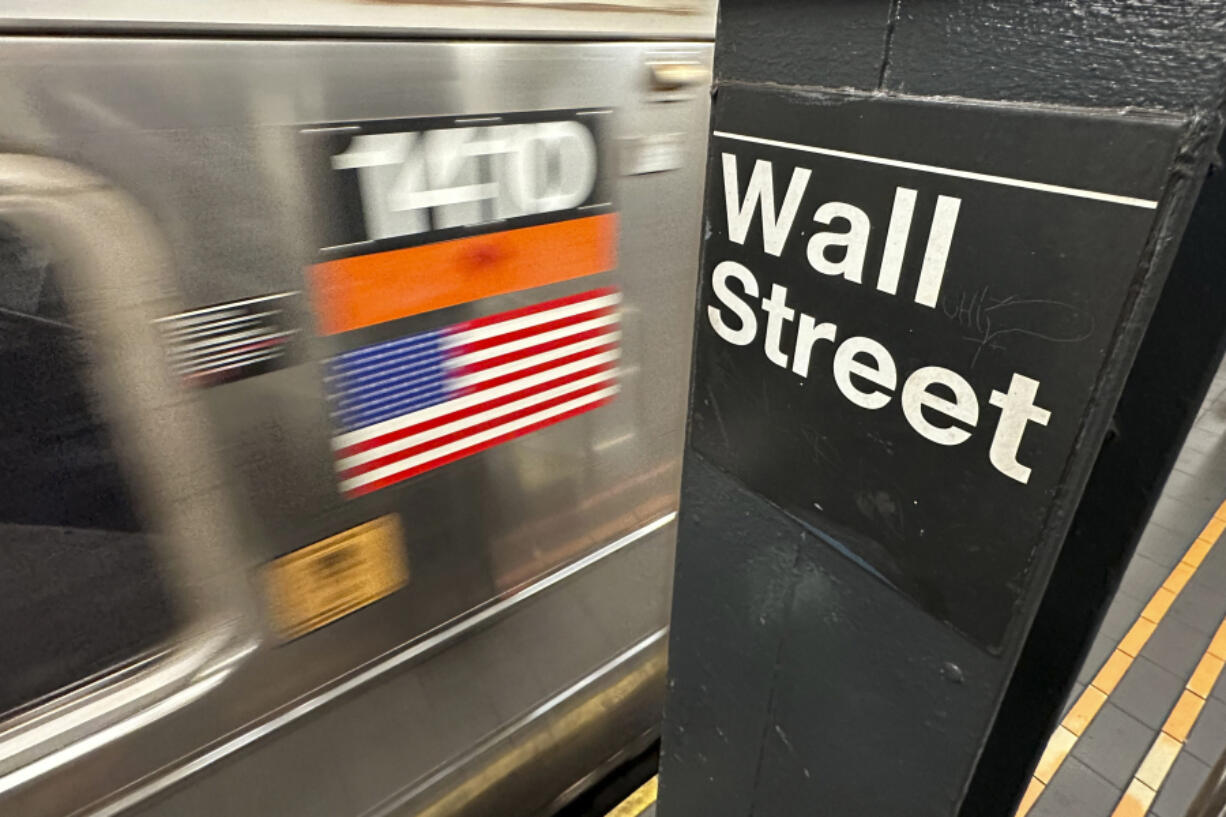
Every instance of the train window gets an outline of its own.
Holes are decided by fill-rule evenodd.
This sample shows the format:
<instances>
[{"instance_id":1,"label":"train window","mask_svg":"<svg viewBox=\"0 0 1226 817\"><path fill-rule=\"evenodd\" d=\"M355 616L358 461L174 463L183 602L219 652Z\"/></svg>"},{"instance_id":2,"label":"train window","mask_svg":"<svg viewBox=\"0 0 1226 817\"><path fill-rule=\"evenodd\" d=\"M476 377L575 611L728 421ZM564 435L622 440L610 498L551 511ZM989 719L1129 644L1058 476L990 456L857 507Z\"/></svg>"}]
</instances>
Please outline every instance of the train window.
<instances>
[{"instance_id":1,"label":"train window","mask_svg":"<svg viewBox=\"0 0 1226 817\"><path fill-rule=\"evenodd\" d=\"M141 657L166 642L176 627L171 602L160 578L149 531L142 526L132 492L125 482L116 443L101 415L88 373L89 336L77 326L65 304L51 255L10 226L0 224L0 584L0 716L11 715Z\"/></svg>"}]
</instances>

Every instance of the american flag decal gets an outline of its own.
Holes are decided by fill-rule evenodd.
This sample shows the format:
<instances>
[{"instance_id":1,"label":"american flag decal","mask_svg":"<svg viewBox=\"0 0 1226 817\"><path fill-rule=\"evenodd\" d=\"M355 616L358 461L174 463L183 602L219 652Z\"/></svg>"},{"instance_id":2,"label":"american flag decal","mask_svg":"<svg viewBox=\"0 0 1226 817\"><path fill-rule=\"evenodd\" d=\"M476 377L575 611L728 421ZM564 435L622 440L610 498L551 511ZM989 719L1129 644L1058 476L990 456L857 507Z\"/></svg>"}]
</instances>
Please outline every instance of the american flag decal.
<instances>
[{"instance_id":1,"label":"american flag decal","mask_svg":"<svg viewBox=\"0 0 1226 817\"><path fill-rule=\"evenodd\" d=\"M610 401L618 390L616 364L619 356L618 291L606 287L345 352L329 361L328 391L338 432L332 439L341 492L349 497L362 495L590 410Z\"/></svg>"}]
</instances>

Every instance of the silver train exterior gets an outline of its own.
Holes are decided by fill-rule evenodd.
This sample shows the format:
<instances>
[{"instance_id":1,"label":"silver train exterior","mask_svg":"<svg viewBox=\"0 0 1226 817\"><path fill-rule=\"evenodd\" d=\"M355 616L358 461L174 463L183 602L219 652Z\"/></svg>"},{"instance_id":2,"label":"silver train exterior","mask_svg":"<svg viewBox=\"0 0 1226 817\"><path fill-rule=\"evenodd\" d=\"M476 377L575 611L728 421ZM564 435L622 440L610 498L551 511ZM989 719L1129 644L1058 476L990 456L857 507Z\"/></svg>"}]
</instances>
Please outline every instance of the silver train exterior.
<instances>
[{"instance_id":1,"label":"silver train exterior","mask_svg":"<svg viewBox=\"0 0 1226 817\"><path fill-rule=\"evenodd\" d=\"M663 696L665 643L699 236L714 3L379 3L309 0L302 3L0 2L0 719L0 815L517 816L548 813L653 739Z\"/></svg>"}]
</instances>

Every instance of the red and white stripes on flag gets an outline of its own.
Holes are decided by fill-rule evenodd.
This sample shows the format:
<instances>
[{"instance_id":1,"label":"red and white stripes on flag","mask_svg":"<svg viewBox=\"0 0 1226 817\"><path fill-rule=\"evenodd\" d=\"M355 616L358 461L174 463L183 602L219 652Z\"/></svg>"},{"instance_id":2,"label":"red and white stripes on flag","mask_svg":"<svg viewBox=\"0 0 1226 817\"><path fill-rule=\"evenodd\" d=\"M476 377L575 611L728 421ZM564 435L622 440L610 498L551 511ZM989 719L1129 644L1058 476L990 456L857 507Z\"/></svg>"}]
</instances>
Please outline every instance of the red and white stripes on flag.
<instances>
[{"instance_id":1,"label":"red and white stripes on flag","mask_svg":"<svg viewBox=\"0 0 1226 817\"><path fill-rule=\"evenodd\" d=\"M615 288L603 288L469 321L344 353L331 360L328 381L333 418L340 431L332 439L341 492L350 497L362 495L595 408L611 400L618 390L617 374L620 334L617 310L621 295Z\"/></svg>"}]
</instances>

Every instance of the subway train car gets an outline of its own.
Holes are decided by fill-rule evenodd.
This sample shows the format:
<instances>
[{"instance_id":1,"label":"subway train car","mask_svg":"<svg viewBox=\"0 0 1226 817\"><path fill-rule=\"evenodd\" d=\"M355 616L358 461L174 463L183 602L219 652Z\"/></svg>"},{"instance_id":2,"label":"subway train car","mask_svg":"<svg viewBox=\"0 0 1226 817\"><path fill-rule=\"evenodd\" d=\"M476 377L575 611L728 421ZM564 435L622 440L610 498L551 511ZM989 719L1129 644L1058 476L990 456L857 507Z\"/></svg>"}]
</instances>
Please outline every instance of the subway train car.
<instances>
[{"instance_id":1,"label":"subway train car","mask_svg":"<svg viewBox=\"0 0 1226 817\"><path fill-rule=\"evenodd\" d=\"M270 0L263 2L0 2L0 797L0 814L15 817L218 817L549 815L653 740L663 695L665 640L690 349L715 7L704 0L413 2Z\"/></svg>"}]
</instances>

